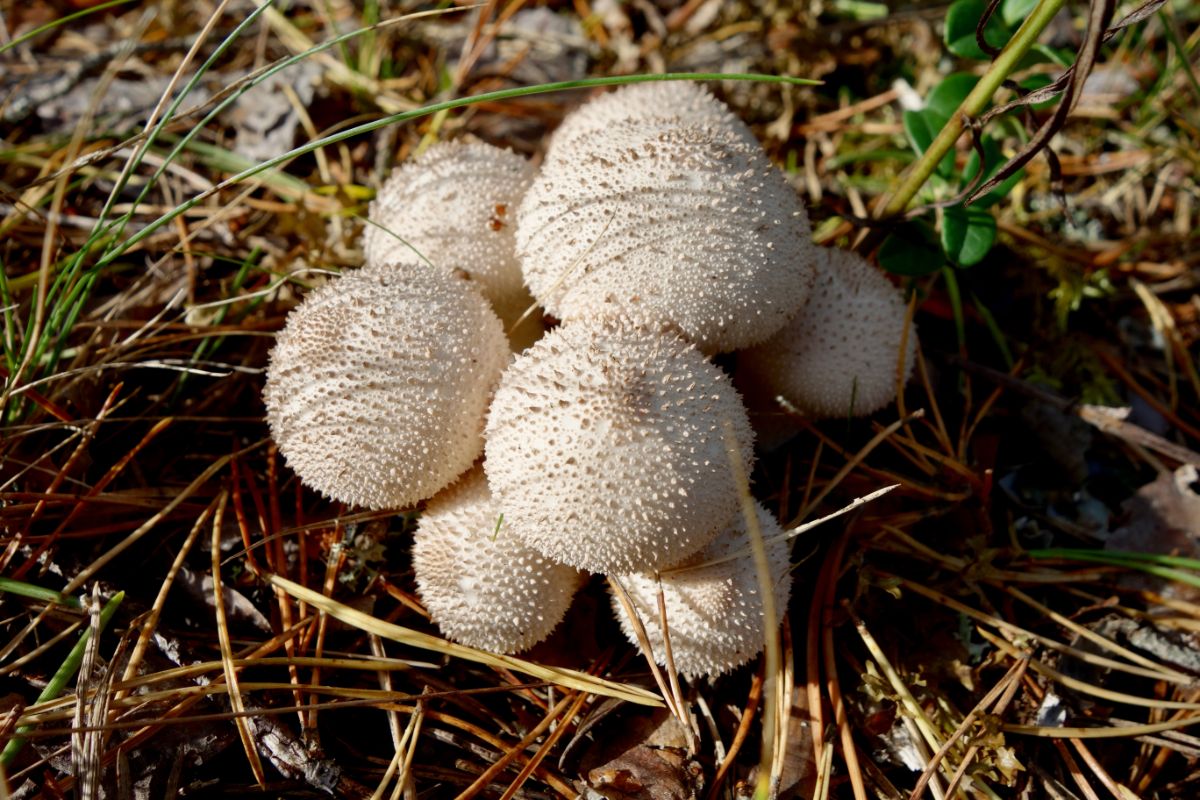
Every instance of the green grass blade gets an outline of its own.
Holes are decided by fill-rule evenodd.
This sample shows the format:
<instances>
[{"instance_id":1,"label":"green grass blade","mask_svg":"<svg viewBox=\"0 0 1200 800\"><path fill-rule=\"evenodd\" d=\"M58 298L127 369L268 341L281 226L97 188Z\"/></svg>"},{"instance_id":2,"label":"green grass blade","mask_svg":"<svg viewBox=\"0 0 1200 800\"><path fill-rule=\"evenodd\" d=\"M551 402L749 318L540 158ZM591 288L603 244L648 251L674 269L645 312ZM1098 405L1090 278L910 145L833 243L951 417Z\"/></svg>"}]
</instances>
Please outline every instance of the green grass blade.
<instances>
[{"instance_id":1,"label":"green grass blade","mask_svg":"<svg viewBox=\"0 0 1200 800\"><path fill-rule=\"evenodd\" d=\"M1104 550L1059 548L1051 549L1029 550L1028 554L1035 559L1050 560L1069 560L1103 564L1137 570L1170 580L1193 586L1200 587L1200 574L1192 574L1200 571L1200 559L1132 551L1112 551Z\"/></svg>"},{"instance_id":2,"label":"green grass blade","mask_svg":"<svg viewBox=\"0 0 1200 800\"><path fill-rule=\"evenodd\" d=\"M665 73L657 74L593 78L547 83L529 87L499 90L478 95L431 104L415 110L394 114L335 133L307 143L241 172L198 194L152 222L98 262L97 267L101 268L116 258L128 248L142 241L173 220L220 191L270 169L278 167L299 156L396 123L406 122L417 118L484 102L497 102L546 93L578 89L672 80L714 81L721 80L749 81L793 85L818 85L820 81L752 73Z\"/></svg>"},{"instance_id":3,"label":"green grass blade","mask_svg":"<svg viewBox=\"0 0 1200 800\"><path fill-rule=\"evenodd\" d=\"M59 592L22 581L0 577L0 592L12 594L66 606L74 609L78 609L82 606L77 598L64 595Z\"/></svg>"}]
</instances>

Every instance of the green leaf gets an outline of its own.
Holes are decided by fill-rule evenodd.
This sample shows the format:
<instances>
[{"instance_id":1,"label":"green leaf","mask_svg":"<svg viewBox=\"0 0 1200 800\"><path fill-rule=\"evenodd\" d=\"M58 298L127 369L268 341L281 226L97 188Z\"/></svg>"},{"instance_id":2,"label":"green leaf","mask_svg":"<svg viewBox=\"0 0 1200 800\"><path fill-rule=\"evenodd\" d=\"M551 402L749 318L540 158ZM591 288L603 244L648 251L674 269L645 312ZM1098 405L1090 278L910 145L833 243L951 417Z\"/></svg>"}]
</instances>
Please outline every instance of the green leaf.
<instances>
[{"instance_id":1,"label":"green leaf","mask_svg":"<svg viewBox=\"0 0 1200 800\"><path fill-rule=\"evenodd\" d=\"M924 153L937 135L947 123L948 119L929 109L924 109L919 111L904 111L903 116L903 123L905 131L914 150L920 155ZM935 173L947 180L953 176L955 164L953 152L949 152L938 165Z\"/></svg>"},{"instance_id":2,"label":"green leaf","mask_svg":"<svg viewBox=\"0 0 1200 800\"><path fill-rule=\"evenodd\" d=\"M996 222L991 213L976 206L967 207L955 206L944 210L941 238L942 245L946 255L952 262L961 267L968 267L979 263L989 252L995 240L996 230Z\"/></svg>"},{"instance_id":3,"label":"green leaf","mask_svg":"<svg viewBox=\"0 0 1200 800\"><path fill-rule=\"evenodd\" d=\"M1065 56L1061 51L1041 44L1035 44L1025 53L1014 68L1014 72L1021 72L1038 65L1051 64L1061 68L1069 67L1074 58L1074 51Z\"/></svg>"},{"instance_id":4,"label":"green leaf","mask_svg":"<svg viewBox=\"0 0 1200 800\"><path fill-rule=\"evenodd\" d=\"M1047 62L1055 64L1065 69L1071 66L1074 62L1075 52L1067 48L1053 48L1046 45L1036 44L1031 48L1031 52L1036 52L1042 54Z\"/></svg>"},{"instance_id":5,"label":"green leaf","mask_svg":"<svg viewBox=\"0 0 1200 800\"><path fill-rule=\"evenodd\" d=\"M945 45L950 52L961 57L979 60L990 60L990 56L984 53L976 41L975 30L987 7L987 0L956 0L948 10L945 24L944 39ZM1000 14L994 14L985 29L985 40L994 47L999 48L1004 46L1012 35L1010 28L1004 24Z\"/></svg>"},{"instance_id":6,"label":"green leaf","mask_svg":"<svg viewBox=\"0 0 1200 800\"><path fill-rule=\"evenodd\" d=\"M1003 0L999 15L1007 26L1014 29L1019 27L1037 5L1040 0Z\"/></svg>"},{"instance_id":7,"label":"green leaf","mask_svg":"<svg viewBox=\"0 0 1200 800\"><path fill-rule=\"evenodd\" d=\"M897 228L885 238L878 252L879 263L886 270L894 274L909 276L918 276L930 274L941 269L945 263L945 257L933 237L928 225L922 222L916 221L905 223Z\"/></svg>"},{"instance_id":8,"label":"green leaf","mask_svg":"<svg viewBox=\"0 0 1200 800\"><path fill-rule=\"evenodd\" d=\"M925 108L948 120L953 117L963 101L974 88L979 81L980 77L969 73L959 72L950 74L933 89L926 100Z\"/></svg>"}]
</instances>

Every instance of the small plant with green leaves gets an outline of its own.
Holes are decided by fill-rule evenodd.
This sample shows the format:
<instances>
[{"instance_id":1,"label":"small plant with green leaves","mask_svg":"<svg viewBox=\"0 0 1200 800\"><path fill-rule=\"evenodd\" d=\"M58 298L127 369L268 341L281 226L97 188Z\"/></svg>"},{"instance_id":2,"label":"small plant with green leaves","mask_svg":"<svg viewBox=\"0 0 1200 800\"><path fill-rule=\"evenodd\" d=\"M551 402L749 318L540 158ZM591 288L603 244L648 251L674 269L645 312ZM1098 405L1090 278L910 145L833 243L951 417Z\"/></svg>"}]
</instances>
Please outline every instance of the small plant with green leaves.
<instances>
[{"instance_id":1,"label":"small plant with green leaves","mask_svg":"<svg viewBox=\"0 0 1200 800\"><path fill-rule=\"evenodd\" d=\"M950 54L969 59L993 59L981 76L965 72L948 75L930 93L922 110L904 112L904 131L918 157L878 209L880 218L907 217L891 227L878 252L880 263L895 274L926 275L948 264L962 268L980 263L991 249L996 239L996 222L989 209L1001 201L1021 178L1023 166L1040 153L1046 153L1054 172L1058 161L1048 146L1052 135L1061 128L1082 92L1083 82L1095 64L1100 45L1119 31L1149 17L1163 2L1149 0L1114 24L1112 3L1095 4L1078 51L1073 57L1036 41L1065 4L1065 0L1003 0L997 4L979 0L957 0L947 11L943 42ZM987 127L996 119L1020 139L1020 148L1009 156L1002 152L1001 140ZM1017 111L1051 108L1054 112L1031 132L1012 118ZM972 150L960 168L953 147L967 129L972 134ZM1002 88L1015 89L1015 98L989 110ZM1062 73L1052 80L1046 73L1021 73L1043 63ZM913 201L924 201L924 205L910 210Z\"/></svg>"},{"instance_id":2,"label":"small plant with green leaves","mask_svg":"<svg viewBox=\"0 0 1200 800\"><path fill-rule=\"evenodd\" d=\"M951 149L941 153L916 196L926 206L890 233L881 246L879 262L892 273L907 275L929 274L948 264L962 269L982 262L996 241L996 221L990 209L1004 199L1024 174L1021 169L1014 170L997 185L980 194L976 191L1006 163L1000 139L977 124L973 132L974 146L962 166ZM963 59L984 60L999 54L1012 40L1017 29L1037 5L1037 0L1004 0L990 16L986 0L957 0L947 12L943 37L947 51ZM948 74L928 95L923 108L903 112L903 127L909 143L918 158L925 157L941 132L947 129L980 84L981 76L966 71ZM1062 56L1044 45L1032 43L1015 66L1020 69L1050 59L1062 64ZM1023 92L1041 88L1050 81L1043 75L1032 75L1018 84Z\"/></svg>"}]
</instances>

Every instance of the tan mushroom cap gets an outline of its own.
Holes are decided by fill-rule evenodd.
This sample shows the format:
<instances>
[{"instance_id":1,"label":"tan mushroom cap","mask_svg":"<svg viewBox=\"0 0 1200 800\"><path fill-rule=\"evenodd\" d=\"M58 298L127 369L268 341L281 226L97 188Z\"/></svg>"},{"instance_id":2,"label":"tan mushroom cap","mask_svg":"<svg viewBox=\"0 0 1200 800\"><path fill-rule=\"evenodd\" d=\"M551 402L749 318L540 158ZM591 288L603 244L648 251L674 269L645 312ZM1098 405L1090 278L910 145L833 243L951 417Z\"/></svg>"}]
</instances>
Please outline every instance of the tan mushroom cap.
<instances>
[{"instance_id":1,"label":"tan mushroom cap","mask_svg":"<svg viewBox=\"0 0 1200 800\"><path fill-rule=\"evenodd\" d=\"M599 96L582 105L566 117L553 134L549 148L551 154L560 148L569 148L572 139L584 133L604 130L617 123L632 119L670 118L679 124L720 127L735 133L750 144L757 146L757 141L749 127L699 82L676 80L627 85Z\"/></svg>"},{"instance_id":2,"label":"tan mushroom cap","mask_svg":"<svg viewBox=\"0 0 1200 800\"><path fill-rule=\"evenodd\" d=\"M510 356L499 320L473 284L410 261L390 265L388 270L364 270L348 273L314 291L290 314L271 354L264 394L270 431L289 465L306 485L336 500L375 509L403 507L434 495L470 467L481 451L484 420L492 391Z\"/></svg>"},{"instance_id":3,"label":"tan mushroom cap","mask_svg":"<svg viewBox=\"0 0 1200 800\"><path fill-rule=\"evenodd\" d=\"M572 568L550 560L518 541L501 519L501 511L490 492L482 469L477 468L430 501L414 533L413 564L420 597L445 636L466 645L498 653L516 653L545 639L562 619L585 575Z\"/></svg>"},{"instance_id":4,"label":"tan mushroom cap","mask_svg":"<svg viewBox=\"0 0 1200 800\"><path fill-rule=\"evenodd\" d=\"M370 223L364 229L363 248L368 267L395 261L414 261L414 250L439 269L466 271L504 319L513 319L533 302L525 288L515 250L514 234L517 209L533 177L534 169L525 158L509 150L482 143L446 142L433 145L425 153L395 170L370 206Z\"/></svg>"},{"instance_id":5,"label":"tan mushroom cap","mask_svg":"<svg viewBox=\"0 0 1200 800\"><path fill-rule=\"evenodd\" d=\"M522 203L518 217L517 248L527 284L536 299L553 315L565 321L607 311L647 309L670 320L704 352L721 352L745 347L769 338L800 310L811 286L813 249L806 213L792 188L757 145L722 127L682 124L677 121L653 118L616 123L603 130L584 132L550 154Z\"/></svg>"},{"instance_id":6,"label":"tan mushroom cap","mask_svg":"<svg viewBox=\"0 0 1200 800\"><path fill-rule=\"evenodd\" d=\"M592 572L624 572L673 564L706 545L738 505L724 430L731 427L737 455L748 470L753 458L753 439L741 401L726 375L676 334L625 318L595 318L563 324L521 355L504 374L489 415L485 436L487 477L512 531L530 546L559 561Z\"/></svg>"},{"instance_id":7,"label":"tan mushroom cap","mask_svg":"<svg viewBox=\"0 0 1200 800\"><path fill-rule=\"evenodd\" d=\"M738 355L739 380L753 380L774 395L782 395L800 410L817 417L826 417L869 414L889 404L895 397L898 373L906 382L913 368L917 338L915 329L905 333L907 306L900 291L879 271L855 253L823 247L817 265L817 282L807 305L797 317L769 341ZM898 370L903 342L903 366Z\"/></svg>"},{"instance_id":8,"label":"tan mushroom cap","mask_svg":"<svg viewBox=\"0 0 1200 800\"><path fill-rule=\"evenodd\" d=\"M678 671L688 678L719 675L740 666L763 650L765 639L762 597L744 514L739 510L728 527L709 546L659 577L650 571L617 576L645 629L656 663L666 664L666 653L658 602L659 585L661 580L673 661ZM787 606L791 582L788 547L778 523L761 505L756 505L758 525L766 547L777 615L782 616ZM613 596L613 608L629 641L638 645L637 633L622 604Z\"/></svg>"}]
</instances>

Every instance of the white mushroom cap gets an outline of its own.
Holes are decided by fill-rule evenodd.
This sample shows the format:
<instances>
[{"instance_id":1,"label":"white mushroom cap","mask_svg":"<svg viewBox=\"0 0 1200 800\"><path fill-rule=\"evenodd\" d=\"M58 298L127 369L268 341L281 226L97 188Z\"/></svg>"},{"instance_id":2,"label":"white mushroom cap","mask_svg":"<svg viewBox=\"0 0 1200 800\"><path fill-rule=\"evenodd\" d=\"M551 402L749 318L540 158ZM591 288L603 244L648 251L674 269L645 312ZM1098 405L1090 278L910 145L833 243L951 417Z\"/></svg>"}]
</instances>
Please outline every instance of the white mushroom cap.
<instances>
[{"instance_id":1,"label":"white mushroom cap","mask_svg":"<svg viewBox=\"0 0 1200 800\"><path fill-rule=\"evenodd\" d=\"M616 123L603 130L585 132L551 154L527 194L518 215L517 247L526 281L534 296L553 315L565 321L611 310L650 309L675 323L686 337L707 352L729 351L760 342L779 330L803 305L812 281L813 247L805 211L792 188L757 145L726 129L655 118Z\"/></svg>"},{"instance_id":2,"label":"white mushroom cap","mask_svg":"<svg viewBox=\"0 0 1200 800\"><path fill-rule=\"evenodd\" d=\"M859 256L846 250L822 249L817 265L817 283L806 307L795 319L769 341L738 355L739 378L756 381L774 395L781 395L801 410L816 417L866 415L882 408L894 399L907 314L906 304L900 291L883 274ZM917 340L915 329L908 331L903 356L902 381L906 381L912 370Z\"/></svg>"},{"instance_id":3,"label":"white mushroom cap","mask_svg":"<svg viewBox=\"0 0 1200 800\"><path fill-rule=\"evenodd\" d=\"M500 653L514 653L528 648L547 637L563 617L585 576L577 570L549 560L517 540L501 518L501 511L489 491L482 469L475 469L429 503L414 533L413 564L420 597L445 636L466 645Z\"/></svg>"},{"instance_id":4,"label":"white mushroom cap","mask_svg":"<svg viewBox=\"0 0 1200 800\"><path fill-rule=\"evenodd\" d=\"M487 421L485 470L510 527L523 541L553 559L593 572L621 572L671 565L702 547L716 535L738 505L724 431L730 425L743 466L748 470L753 458L753 439L742 403L726 375L676 334L621 317L571 322L555 330L516 359L501 380Z\"/></svg>"},{"instance_id":5,"label":"white mushroom cap","mask_svg":"<svg viewBox=\"0 0 1200 800\"><path fill-rule=\"evenodd\" d=\"M737 134L751 144L757 146L757 141L748 126L722 102L718 100L699 82L677 80L626 85L592 99L567 116L553 134L549 149L551 153L560 148L569 148L571 140L583 133L605 130L614 124L632 119L671 118L678 124L721 127Z\"/></svg>"},{"instance_id":6,"label":"white mushroom cap","mask_svg":"<svg viewBox=\"0 0 1200 800\"><path fill-rule=\"evenodd\" d=\"M371 508L403 507L432 496L471 466L482 450L482 428L492 391L510 356L499 320L473 285L410 260L387 269L353 271L311 293L289 316L272 352L263 395L272 435L288 463L305 484L334 499Z\"/></svg>"},{"instance_id":7,"label":"white mushroom cap","mask_svg":"<svg viewBox=\"0 0 1200 800\"><path fill-rule=\"evenodd\" d=\"M448 142L435 144L422 155L395 170L371 205L369 216L374 223L364 228L363 248L368 267L395 261L412 262L414 250L439 269L464 271L479 285L484 295L505 319L513 319L533 302L524 286L514 246L515 213L535 173L530 163L521 155L483 143Z\"/></svg>"},{"instance_id":8,"label":"white mushroom cap","mask_svg":"<svg viewBox=\"0 0 1200 800\"><path fill-rule=\"evenodd\" d=\"M673 660L678 671L688 678L722 674L748 661L763 649L765 641L762 598L744 514L739 510L728 527L708 546L677 567L660 575ZM644 626L656 663L666 664L665 648L658 602L659 578L650 571L617 576ZM786 610L791 582L788 547L778 523L761 505L756 504L758 524L765 543L778 616ZM614 595L613 607L628 639L638 645L638 636L622 605Z\"/></svg>"}]
</instances>

